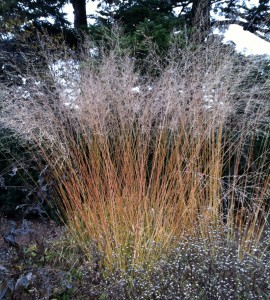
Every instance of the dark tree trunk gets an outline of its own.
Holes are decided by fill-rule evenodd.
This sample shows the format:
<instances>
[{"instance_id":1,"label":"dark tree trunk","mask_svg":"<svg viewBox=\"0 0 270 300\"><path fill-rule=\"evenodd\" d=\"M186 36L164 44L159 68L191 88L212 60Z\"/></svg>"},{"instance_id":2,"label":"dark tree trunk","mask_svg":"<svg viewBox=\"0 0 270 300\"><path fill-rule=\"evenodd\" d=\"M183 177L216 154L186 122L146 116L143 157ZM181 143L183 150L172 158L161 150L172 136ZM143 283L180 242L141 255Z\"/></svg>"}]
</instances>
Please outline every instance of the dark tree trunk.
<instances>
[{"instance_id":1,"label":"dark tree trunk","mask_svg":"<svg viewBox=\"0 0 270 300\"><path fill-rule=\"evenodd\" d=\"M71 0L74 12L74 29L77 31L79 31L86 27L87 27L87 23L86 4L86 0Z\"/></svg>"},{"instance_id":2,"label":"dark tree trunk","mask_svg":"<svg viewBox=\"0 0 270 300\"><path fill-rule=\"evenodd\" d=\"M211 26L210 22L210 18L211 0L194 0L193 3L191 13L191 20L190 20L192 31L191 38L196 42L203 42L209 33L210 31Z\"/></svg>"}]
</instances>

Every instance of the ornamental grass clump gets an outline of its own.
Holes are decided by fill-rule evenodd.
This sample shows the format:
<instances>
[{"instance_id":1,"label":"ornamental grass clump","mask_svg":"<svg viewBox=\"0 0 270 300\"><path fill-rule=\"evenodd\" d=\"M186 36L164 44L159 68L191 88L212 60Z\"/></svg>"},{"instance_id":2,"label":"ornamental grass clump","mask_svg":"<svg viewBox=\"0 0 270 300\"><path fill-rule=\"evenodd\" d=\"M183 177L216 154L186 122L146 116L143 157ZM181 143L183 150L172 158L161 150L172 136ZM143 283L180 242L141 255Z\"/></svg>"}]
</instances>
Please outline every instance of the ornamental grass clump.
<instances>
[{"instance_id":1,"label":"ornamental grass clump","mask_svg":"<svg viewBox=\"0 0 270 300\"><path fill-rule=\"evenodd\" d=\"M269 133L269 82L260 80L260 65L235 55L226 47L213 42L193 50L173 48L166 57L161 58L151 53L145 64L134 59L128 50L119 51L120 43L114 41L110 48L99 48L96 56L89 55L90 45L86 44L79 60L67 51L57 60L51 54L47 56L48 67L38 78L29 76L28 83L17 88L4 86L3 91L5 104L2 109L2 126L12 129L22 138L28 139L50 170L50 177L54 182L54 194L58 208L74 239L91 260L93 247L103 255L100 264L124 270L137 265L147 262L150 269L164 253L171 253L177 241L187 236L200 236L211 240L208 229L210 225L227 238L239 237L239 254L248 251L253 244L259 240L268 216L268 209L266 201L269 197L269 145L267 141ZM260 148L255 150L256 140L260 138Z\"/></svg>"}]
</instances>

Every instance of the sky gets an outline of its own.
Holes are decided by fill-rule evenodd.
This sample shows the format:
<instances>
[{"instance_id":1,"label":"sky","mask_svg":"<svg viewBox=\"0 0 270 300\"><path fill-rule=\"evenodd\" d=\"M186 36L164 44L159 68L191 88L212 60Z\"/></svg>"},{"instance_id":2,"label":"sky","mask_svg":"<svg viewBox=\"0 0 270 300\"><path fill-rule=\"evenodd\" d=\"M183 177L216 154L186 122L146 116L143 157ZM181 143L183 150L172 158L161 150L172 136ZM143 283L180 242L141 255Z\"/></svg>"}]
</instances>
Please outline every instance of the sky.
<instances>
[{"instance_id":1,"label":"sky","mask_svg":"<svg viewBox=\"0 0 270 300\"><path fill-rule=\"evenodd\" d=\"M234 42L236 46L236 50L247 55L270 55L270 42L267 42L264 40L247 31L244 31L241 26L237 25L230 25L228 29L224 33L224 42L228 42L230 41ZM72 23L74 19L72 5L70 4L65 6L64 11L67 15L68 20ZM98 6L96 2L89 1L87 4L87 14L93 14ZM259 0L252 0L255 5ZM215 33L219 33L216 30ZM91 19L90 22L91 24Z\"/></svg>"},{"instance_id":2,"label":"sky","mask_svg":"<svg viewBox=\"0 0 270 300\"><path fill-rule=\"evenodd\" d=\"M224 37L224 42L233 41L236 45L236 50L247 55L270 55L270 42L266 42L266 41L256 36L250 32L246 31L244 31L242 27L238 25L230 25L229 29L225 32Z\"/></svg>"}]
</instances>

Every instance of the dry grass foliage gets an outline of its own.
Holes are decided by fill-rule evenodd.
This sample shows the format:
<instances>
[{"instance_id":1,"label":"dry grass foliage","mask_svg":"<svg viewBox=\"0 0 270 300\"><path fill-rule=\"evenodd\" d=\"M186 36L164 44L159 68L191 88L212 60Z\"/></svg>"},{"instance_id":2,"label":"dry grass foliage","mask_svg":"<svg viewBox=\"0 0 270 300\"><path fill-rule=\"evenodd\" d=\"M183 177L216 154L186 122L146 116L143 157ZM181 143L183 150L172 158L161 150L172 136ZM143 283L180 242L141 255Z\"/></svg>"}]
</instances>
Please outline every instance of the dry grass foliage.
<instances>
[{"instance_id":1,"label":"dry grass foliage","mask_svg":"<svg viewBox=\"0 0 270 300\"><path fill-rule=\"evenodd\" d=\"M90 54L88 44L79 62L66 51L62 59L55 62L52 55L47 58L51 67L38 80L29 76L25 85L9 88L5 87L2 92L5 103L2 109L2 124L14 130L22 137L31 140L50 168L52 177L56 182L56 192L59 206L64 209L66 221L75 240L91 257L90 246L93 242L104 255L106 266L115 263L122 269L135 264L154 260L171 248L175 237L180 238L187 234L206 236L210 225L232 238L239 228L241 249L248 247L250 241L259 239L267 219L266 200L269 195L269 169L266 165L268 153L263 148L259 157L253 160L253 143L258 135L258 130L265 127L269 113L269 82L253 84L259 71L259 66L251 62L245 64L226 47L213 42L191 51L174 48L166 58L160 59L151 52L142 76L140 68L128 51L119 50L117 40L110 49L99 49L98 57ZM245 165L241 160L245 149ZM158 76L151 76L153 69Z\"/></svg>"}]
</instances>

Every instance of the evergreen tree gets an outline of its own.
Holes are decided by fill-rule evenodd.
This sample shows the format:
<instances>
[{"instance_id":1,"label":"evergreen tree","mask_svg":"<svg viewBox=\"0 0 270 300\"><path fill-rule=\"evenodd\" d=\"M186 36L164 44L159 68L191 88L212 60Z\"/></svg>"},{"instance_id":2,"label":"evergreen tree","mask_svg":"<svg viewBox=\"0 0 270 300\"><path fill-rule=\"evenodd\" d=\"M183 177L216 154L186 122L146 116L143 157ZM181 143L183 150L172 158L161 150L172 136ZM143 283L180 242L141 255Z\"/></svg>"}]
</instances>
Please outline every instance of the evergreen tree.
<instances>
[{"instance_id":1,"label":"evergreen tree","mask_svg":"<svg viewBox=\"0 0 270 300\"><path fill-rule=\"evenodd\" d=\"M2 32L10 32L16 30L21 29L21 27L33 26L38 28L42 27L53 30L52 28L60 29L68 26L69 22L65 19L65 15L62 10L63 7L67 0L46 0L48 1L38 0L34 1L30 0L9 0L1 4L0 5L0 27ZM48 21L49 17L52 23Z\"/></svg>"},{"instance_id":2,"label":"evergreen tree","mask_svg":"<svg viewBox=\"0 0 270 300\"><path fill-rule=\"evenodd\" d=\"M159 0L155 1L151 0L105 0L100 2L100 12L101 16L112 22L120 20L129 31L134 31L134 26L142 21L142 19L151 17L157 13L164 13L168 18L172 15L185 20L185 24L189 29L189 36L193 38L196 42L202 42L213 27L225 27L231 24L237 24L241 26L246 30L251 32L267 40L269 39L268 35L270 31L270 9L269 0L262 0L256 5L250 1L230 0L169 0L171 1ZM217 21L210 15L211 11L224 17L224 21ZM178 13L174 12L176 8Z\"/></svg>"}]
</instances>

